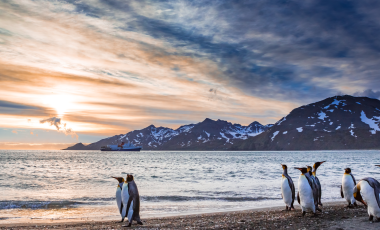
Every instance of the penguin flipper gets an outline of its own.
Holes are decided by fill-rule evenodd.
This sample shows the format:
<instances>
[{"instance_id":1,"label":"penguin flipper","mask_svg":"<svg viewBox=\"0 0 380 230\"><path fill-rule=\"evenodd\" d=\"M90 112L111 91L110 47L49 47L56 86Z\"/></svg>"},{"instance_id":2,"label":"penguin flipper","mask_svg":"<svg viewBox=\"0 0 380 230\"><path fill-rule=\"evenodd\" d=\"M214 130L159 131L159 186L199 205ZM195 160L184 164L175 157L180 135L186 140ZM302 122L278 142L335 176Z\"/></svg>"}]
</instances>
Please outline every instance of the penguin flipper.
<instances>
[{"instance_id":1,"label":"penguin flipper","mask_svg":"<svg viewBox=\"0 0 380 230\"><path fill-rule=\"evenodd\" d=\"M299 192L297 192L297 200L299 204L301 204L300 199Z\"/></svg>"},{"instance_id":2,"label":"penguin flipper","mask_svg":"<svg viewBox=\"0 0 380 230\"><path fill-rule=\"evenodd\" d=\"M123 208L123 203L121 201L121 205L119 211L122 216Z\"/></svg>"},{"instance_id":3,"label":"penguin flipper","mask_svg":"<svg viewBox=\"0 0 380 230\"><path fill-rule=\"evenodd\" d=\"M341 186L341 197L344 198L343 189L342 188L342 184Z\"/></svg>"},{"instance_id":4,"label":"penguin flipper","mask_svg":"<svg viewBox=\"0 0 380 230\"><path fill-rule=\"evenodd\" d=\"M350 173L351 176L355 185L356 185L356 181L353 175Z\"/></svg>"},{"instance_id":5,"label":"penguin flipper","mask_svg":"<svg viewBox=\"0 0 380 230\"><path fill-rule=\"evenodd\" d=\"M287 176L289 187L291 188L292 194L292 200L294 203L295 195L295 187L293 182L291 178L289 177L291 176Z\"/></svg>"}]
</instances>

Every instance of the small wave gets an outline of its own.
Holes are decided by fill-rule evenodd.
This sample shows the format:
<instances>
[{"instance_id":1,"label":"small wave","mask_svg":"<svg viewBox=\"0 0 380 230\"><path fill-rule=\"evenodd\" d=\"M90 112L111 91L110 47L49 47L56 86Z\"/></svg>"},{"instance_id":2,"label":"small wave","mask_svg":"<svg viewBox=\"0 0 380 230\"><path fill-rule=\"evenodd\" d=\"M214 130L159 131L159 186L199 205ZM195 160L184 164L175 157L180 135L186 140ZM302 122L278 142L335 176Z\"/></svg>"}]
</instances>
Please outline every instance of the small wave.
<instances>
[{"instance_id":1,"label":"small wave","mask_svg":"<svg viewBox=\"0 0 380 230\"><path fill-rule=\"evenodd\" d=\"M0 210L3 209L56 209L74 206L74 205L78 205L83 204L83 202L73 201L0 201Z\"/></svg>"},{"instance_id":2,"label":"small wave","mask_svg":"<svg viewBox=\"0 0 380 230\"><path fill-rule=\"evenodd\" d=\"M200 196L143 196L141 197L142 201L150 201L154 202L167 201L173 201L177 202L186 201L206 201L211 200L209 201L216 200L230 202L240 202L251 201L272 200L278 200L282 198L264 197L220 197Z\"/></svg>"}]
</instances>

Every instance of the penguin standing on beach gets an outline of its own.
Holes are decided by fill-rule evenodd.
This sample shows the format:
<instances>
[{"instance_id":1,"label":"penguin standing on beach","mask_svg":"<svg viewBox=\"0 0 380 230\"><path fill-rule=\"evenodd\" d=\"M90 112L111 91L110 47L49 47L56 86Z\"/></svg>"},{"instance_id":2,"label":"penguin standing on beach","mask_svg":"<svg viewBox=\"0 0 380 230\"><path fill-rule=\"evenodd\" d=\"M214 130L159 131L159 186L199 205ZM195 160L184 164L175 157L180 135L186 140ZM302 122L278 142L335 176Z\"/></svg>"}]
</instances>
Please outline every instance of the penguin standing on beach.
<instances>
[{"instance_id":1,"label":"penguin standing on beach","mask_svg":"<svg viewBox=\"0 0 380 230\"><path fill-rule=\"evenodd\" d=\"M317 184L316 180L313 174L312 173L312 168L311 166L307 166L307 174L310 178L312 180L313 188L313 193L315 201L316 209L318 211L322 212L322 211L318 206L319 189L319 188Z\"/></svg>"},{"instance_id":2,"label":"penguin standing on beach","mask_svg":"<svg viewBox=\"0 0 380 230\"><path fill-rule=\"evenodd\" d=\"M116 191L116 201L118 208L119 211L122 217L121 223L122 222L123 222L125 216L123 216L122 212L123 208L122 197L122 187L124 183L124 178L120 177L111 177L119 181Z\"/></svg>"},{"instance_id":3,"label":"penguin standing on beach","mask_svg":"<svg viewBox=\"0 0 380 230\"><path fill-rule=\"evenodd\" d=\"M368 177L361 179L354 188L353 191L354 198L358 201L362 202L363 204L367 206L367 209L369 217L369 221L372 221L375 216L379 221L380 217L380 184L376 179Z\"/></svg>"},{"instance_id":4,"label":"penguin standing on beach","mask_svg":"<svg viewBox=\"0 0 380 230\"><path fill-rule=\"evenodd\" d=\"M127 216L129 223L128 225L122 226L125 227L131 227L132 223L133 220L137 221L137 224L142 225L144 224L141 221L139 213L140 209L140 201L139 194L136 183L135 182L133 176L128 174L125 182L124 183L122 193L122 197L123 205L125 209L125 212L123 209L123 214L126 214L123 216Z\"/></svg>"},{"instance_id":5,"label":"penguin standing on beach","mask_svg":"<svg viewBox=\"0 0 380 230\"><path fill-rule=\"evenodd\" d=\"M353 206L351 205L357 206L356 201L353 194L354 187L356 186L356 181L354 177L351 172L351 169L346 167L345 172L343 175L341 189L341 197L346 199L347 203L348 201L348 206L346 206L350 208Z\"/></svg>"},{"instance_id":6,"label":"penguin standing on beach","mask_svg":"<svg viewBox=\"0 0 380 230\"><path fill-rule=\"evenodd\" d=\"M315 197L316 199L315 193L316 189L312 179L307 171L307 168L302 167L304 168L294 168L301 171L301 174L298 181L298 188L297 199L302 209L302 216L303 216L308 212L313 212L315 216L316 214L316 202Z\"/></svg>"},{"instance_id":7,"label":"penguin standing on beach","mask_svg":"<svg viewBox=\"0 0 380 230\"><path fill-rule=\"evenodd\" d=\"M293 206L295 198L295 187L293 182L290 176L288 175L287 170L287 165L285 165L281 164L283 169L282 179L281 188L281 192L283 200L286 205L286 211L293 209L294 211L294 206Z\"/></svg>"},{"instance_id":8,"label":"penguin standing on beach","mask_svg":"<svg viewBox=\"0 0 380 230\"><path fill-rule=\"evenodd\" d=\"M318 204L321 206L323 206L323 203L322 205L321 200L322 188L320 182L317 176L316 177L316 172L319 166L325 162L327 161L323 161L321 162L317 162L313 165L313 169L312 173L314 177L317 187L318 191Z\"/></svg>"}]
</instances>

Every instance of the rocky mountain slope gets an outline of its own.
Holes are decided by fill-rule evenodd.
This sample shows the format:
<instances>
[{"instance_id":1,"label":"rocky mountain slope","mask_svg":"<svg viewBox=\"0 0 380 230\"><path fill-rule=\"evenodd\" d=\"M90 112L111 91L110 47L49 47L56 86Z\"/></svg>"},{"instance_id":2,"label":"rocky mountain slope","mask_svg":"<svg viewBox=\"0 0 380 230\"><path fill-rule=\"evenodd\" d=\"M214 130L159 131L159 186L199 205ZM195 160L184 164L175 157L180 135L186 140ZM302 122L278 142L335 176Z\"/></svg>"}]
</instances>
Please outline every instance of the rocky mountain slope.
<instances>
[{"instance_id":1,"label":"rocky mountain slope","mask_svg":"<svg viewBox=\"0 0 380 230\"><path fill-rule=\"evenodd\" d=\"M245 140L251 137L253 137L267 130L271 125L264 126L257 122L254 122L247 126L243 126L239 124L233 124L229 122L221 120L215 121L207 118L202 122L195 124L184 125L175 130L163 127L156 127L152 125L140 130L135 130L125 134L118 135L104 139L86 146L81 143L79 143L66 149L67 150L99 150L101 146L112 144L119 144L122 142L130 142L137 146L142 146L144 150L225 150L230 148L236 140Z\"/></svg>"},{"instance_id":2,"label":"rocky mountain slope","mask_svg":"<svg viewBox=\"0 0 380 230\"><path fill-rule=\"evenodd\" d=\"M235 142L231 149L238 150L327 150L350 149L369 149L380 148L380 130L379 126L380 118L380 100L363 97L355 97L346 95L328 98L324 100L294 109L290 114L280 120L272 127L258 136L237 142Z\"/></svg>"}]
</instances>

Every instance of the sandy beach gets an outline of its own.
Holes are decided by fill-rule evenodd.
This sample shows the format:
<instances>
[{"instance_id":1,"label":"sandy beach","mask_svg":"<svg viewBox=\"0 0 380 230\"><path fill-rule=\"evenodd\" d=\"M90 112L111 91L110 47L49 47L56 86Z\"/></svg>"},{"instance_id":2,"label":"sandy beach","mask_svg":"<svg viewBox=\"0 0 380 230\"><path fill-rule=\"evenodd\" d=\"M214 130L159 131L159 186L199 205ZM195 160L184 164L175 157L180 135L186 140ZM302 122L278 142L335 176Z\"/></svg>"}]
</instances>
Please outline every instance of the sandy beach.
<instances>
[{"instance_id":1,"label":"sandy beach","mask_svg":"<svg viewBox=\"0 0 380 230\"><path fill-rule=\"evenodd\" d=\"M315 218L311 213L302 218L300 207L295 205L296 210L288 212L282 211L283 207L266 208L250 210L190 215L143 219L144 225L140 226L135 224L131 226L134 229L335 229L380 229L380 222L369 222L366 208L362 204L354 208L347 208L345 204L341 202L331 202L324 205L322 214L321 212ZM128 223L117 223L118 219L113 220L103 221L92 220L90 221L58 222L54 222L39 223L35 222L31 223L17 223L0 225L0 229L128 229L122 226Z\"/></svg>"}]
</instances>

